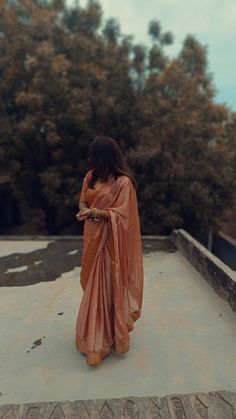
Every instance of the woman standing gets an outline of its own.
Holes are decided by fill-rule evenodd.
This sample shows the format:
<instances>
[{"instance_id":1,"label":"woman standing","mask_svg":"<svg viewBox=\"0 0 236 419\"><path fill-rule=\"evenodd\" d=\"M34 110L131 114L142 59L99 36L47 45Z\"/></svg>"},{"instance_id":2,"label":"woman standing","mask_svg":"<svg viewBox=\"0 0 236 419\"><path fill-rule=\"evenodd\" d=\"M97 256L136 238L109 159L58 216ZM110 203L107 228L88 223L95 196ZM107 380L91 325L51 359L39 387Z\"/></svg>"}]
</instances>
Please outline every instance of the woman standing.
<instances>
[{"instance_id":1,"label":"woman standing","mask_svg":"<svg viewBox=\"0 0 236 419\"><path fill-rule=\"evenodd\" d=\"M86 355L86 362L90 365L97 365L112 349L119 355L129 352L130 344L129 332L134 329L134 323L141 315L143 296L143 260L140 227L136 191L136 183L126 166L124 157L118 145L111 137L95 137L89 147L89 159L92 168L87 173L84 179L79 204L80 210L76 215L77 220L85 220L84 229L83 251L81 263L80 283L84 292L76 321L76 347Z\"/></svg>"}]
</instances>

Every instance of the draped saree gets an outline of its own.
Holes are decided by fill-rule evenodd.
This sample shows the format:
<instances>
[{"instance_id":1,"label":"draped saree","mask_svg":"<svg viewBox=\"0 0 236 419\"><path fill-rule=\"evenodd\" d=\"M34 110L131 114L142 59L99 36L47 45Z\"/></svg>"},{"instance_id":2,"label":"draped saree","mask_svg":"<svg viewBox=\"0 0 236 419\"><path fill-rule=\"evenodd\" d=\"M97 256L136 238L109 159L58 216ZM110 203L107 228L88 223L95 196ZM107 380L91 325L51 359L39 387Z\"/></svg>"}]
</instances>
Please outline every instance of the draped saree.
<instances>
[{"instance_id":1,"label":"draped saree","mask_svg":"<svg viewBox=\"0 0 236 419\"><path fill-rule=\"evenodd\" d=\"M130 339L129 332L134 329L134 323L141 315L143 296L143 259L138 209L136 192L131 180L128 176L122 175L99 191L94 192L94 189L90 189L87 184L93 172L89 171L85 177L81 194L87 197L88 206L103 210L107 210L109 214L109 219L98 222L86 218L84 225L83 251L81 262L80 284L83 290L83 294L76 322L76 347L86 355L87 364L92 365L99 364L104 357L113 349L119 355L126 353L130 348Z\"/></svg>"}]
</instances>

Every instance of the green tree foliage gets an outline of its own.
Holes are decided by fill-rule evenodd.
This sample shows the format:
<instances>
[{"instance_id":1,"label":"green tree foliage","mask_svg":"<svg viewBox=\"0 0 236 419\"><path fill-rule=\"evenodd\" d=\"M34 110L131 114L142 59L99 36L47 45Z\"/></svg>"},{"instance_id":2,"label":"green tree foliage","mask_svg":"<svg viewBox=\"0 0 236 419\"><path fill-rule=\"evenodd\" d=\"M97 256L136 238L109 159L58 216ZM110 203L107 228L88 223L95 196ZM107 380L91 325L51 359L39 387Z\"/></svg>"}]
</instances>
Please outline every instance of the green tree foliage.
<instances>
[{"instance_id":1,"label":"green tree foliage","mask_svg":"<svg viewBox=\"0 0 236 419\"><path fill-rule=\"evenodd\" d=\"M172 33L163 31L160 22L154 19L147 28L152 41L151 47L134 43L132 36L123 36L117 19L111 18L103 23L101 6L95 1L89 0L85 9L77 5L69 8L64 0L0 0L0 93L0 161L2 168L10 174L12 186L21 206L24 221L37 215L41 224L43 216L47 232L51 233L60 232L63 227L74 222L77 209L82 179L88 167L87 156L89 140L95 135L108 135L118 140L137 178L142 231L144 233L169 233L173 227L188 226L197 221L205 228L216 228L224 210L232 204L234 199L236 158L235 152L236 130L235 115L225 106L214 102L215 88L207 67L207 50L192 36L187 36L178 56L173 60L168 57L166 49L174 40Z\"/></svg>"}]
</instances>

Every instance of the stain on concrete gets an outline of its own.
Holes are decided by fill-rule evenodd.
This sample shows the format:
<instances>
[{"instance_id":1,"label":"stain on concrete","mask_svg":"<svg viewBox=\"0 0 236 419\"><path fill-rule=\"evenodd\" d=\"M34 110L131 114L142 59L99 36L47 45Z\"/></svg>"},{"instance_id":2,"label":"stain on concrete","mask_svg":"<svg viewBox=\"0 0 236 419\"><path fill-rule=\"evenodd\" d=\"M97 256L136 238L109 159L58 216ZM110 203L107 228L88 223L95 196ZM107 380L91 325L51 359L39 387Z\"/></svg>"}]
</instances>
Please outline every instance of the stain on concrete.
<instances>
[{"instance_id":1,"label":"stain on concrete","mask_svg":"<svg viewBox=\"0 0 236 419\"><path fill-rule=\"evenodd\" d=\"M0 257L0 286L6 286L10 287L31 285L42 282L54 281L64 273L72 271L76 267L81 266L81 261L83 242L80 240L68 239L70 240L54 240L49 242L46 247L26 253L12 253L6 256ZM168 253L174 252L177 250L174 244L168 239L160 241L146 238L142 239L143 250L143 254L146 254L154 252L158 250L163 250ZM22 246L24 246L24 242L22 239Z\"/></svg>"},{"instance_id":2,"label":"stain on concrete","mask_svg":"<svg viewBox=\"0 0 236 419\"><path fill-rule=\"evenodd\" d=\"M60 241L55 240L49 243L46 248L37 250L27 253L12 254L0 258L0 286L22 286L35 284L41 282L54 281L64 273L73 270L76 266L80 266L80 261L82 253L82 243L74 240ZM23 266L28 268L21 272L20 270ZM22 241L22 246L25 244Z\"/></svg>"},{"instance_id":3,"label":"stain on concrete","mask_svg":"<svg viewBox=\"0 0 236 419\"><path fill-rule=\"evenodd\" d=\"M36 347L41 345L42 343L42 339L40 338L41 339L37 339L37 340L33 342L33 347L32 345L31 349L37 348Z\"/></svg>"},{"instance_id":4,"label":"stain on concrete","mask_svg":"<svg viewBox=\"0 0 236 419\"><path fill-rule=\"evenodd\" d=\"M14 268L11 268L6 271L6 273L18 272L25 271L29 268L28 267L27 265L25 266L18 267Z\"/></svg>"},{"instance_id":5,"label":"stain on concrete","mask_svg":"<svg viewBox=\"0 0 236 419\"><path fill-rule=\"evenodd\" d=\"M34 349L42 344L42 339L46 337L44 335L43 337L38 339L33 342L33 347L32 345L31 349ZM31 350L27 350L27 353L31 352L29 351Z\"/></svg>"}]
</instances>

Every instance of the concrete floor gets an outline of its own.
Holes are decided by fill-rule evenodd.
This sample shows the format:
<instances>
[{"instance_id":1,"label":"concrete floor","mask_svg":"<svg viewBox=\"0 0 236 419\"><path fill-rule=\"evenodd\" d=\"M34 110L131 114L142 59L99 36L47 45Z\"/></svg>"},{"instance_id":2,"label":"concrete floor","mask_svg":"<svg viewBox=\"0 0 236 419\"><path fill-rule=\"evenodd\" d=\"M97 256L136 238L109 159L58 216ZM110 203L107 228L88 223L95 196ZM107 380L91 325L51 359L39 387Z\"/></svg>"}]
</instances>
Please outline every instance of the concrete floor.
<instances>
[{"instance_id":1,"label":"concrete floor","mask_svg":"<svg viewBox=\"0 0 236 419\"><path fill-rule=\"evenodd\" d=\"M164 396L168 394L223 390L236 391L236 313L213 291L209 285L178 251L172 253L157 251L144 255L145 283L143 309L143 315L135 324L135 329L130 333L131 341L131 350L122 357L112 353L97 366L87 366L84 355L77 350L75 344L75 322L82 295L79 279L80 268L76 267L53 281L18 287L0 287L0 404L32 402L125 397L130 396ZM19 247L19 242L10 242L8 252L14 252L14 243ZM47 242L38 242L38 248L47 247ZM32 246L37 250L37 241ZM27 252L32 248L28 243ZM7 250L2 250L5 255Z\"/></svg>"}]
</instances>

